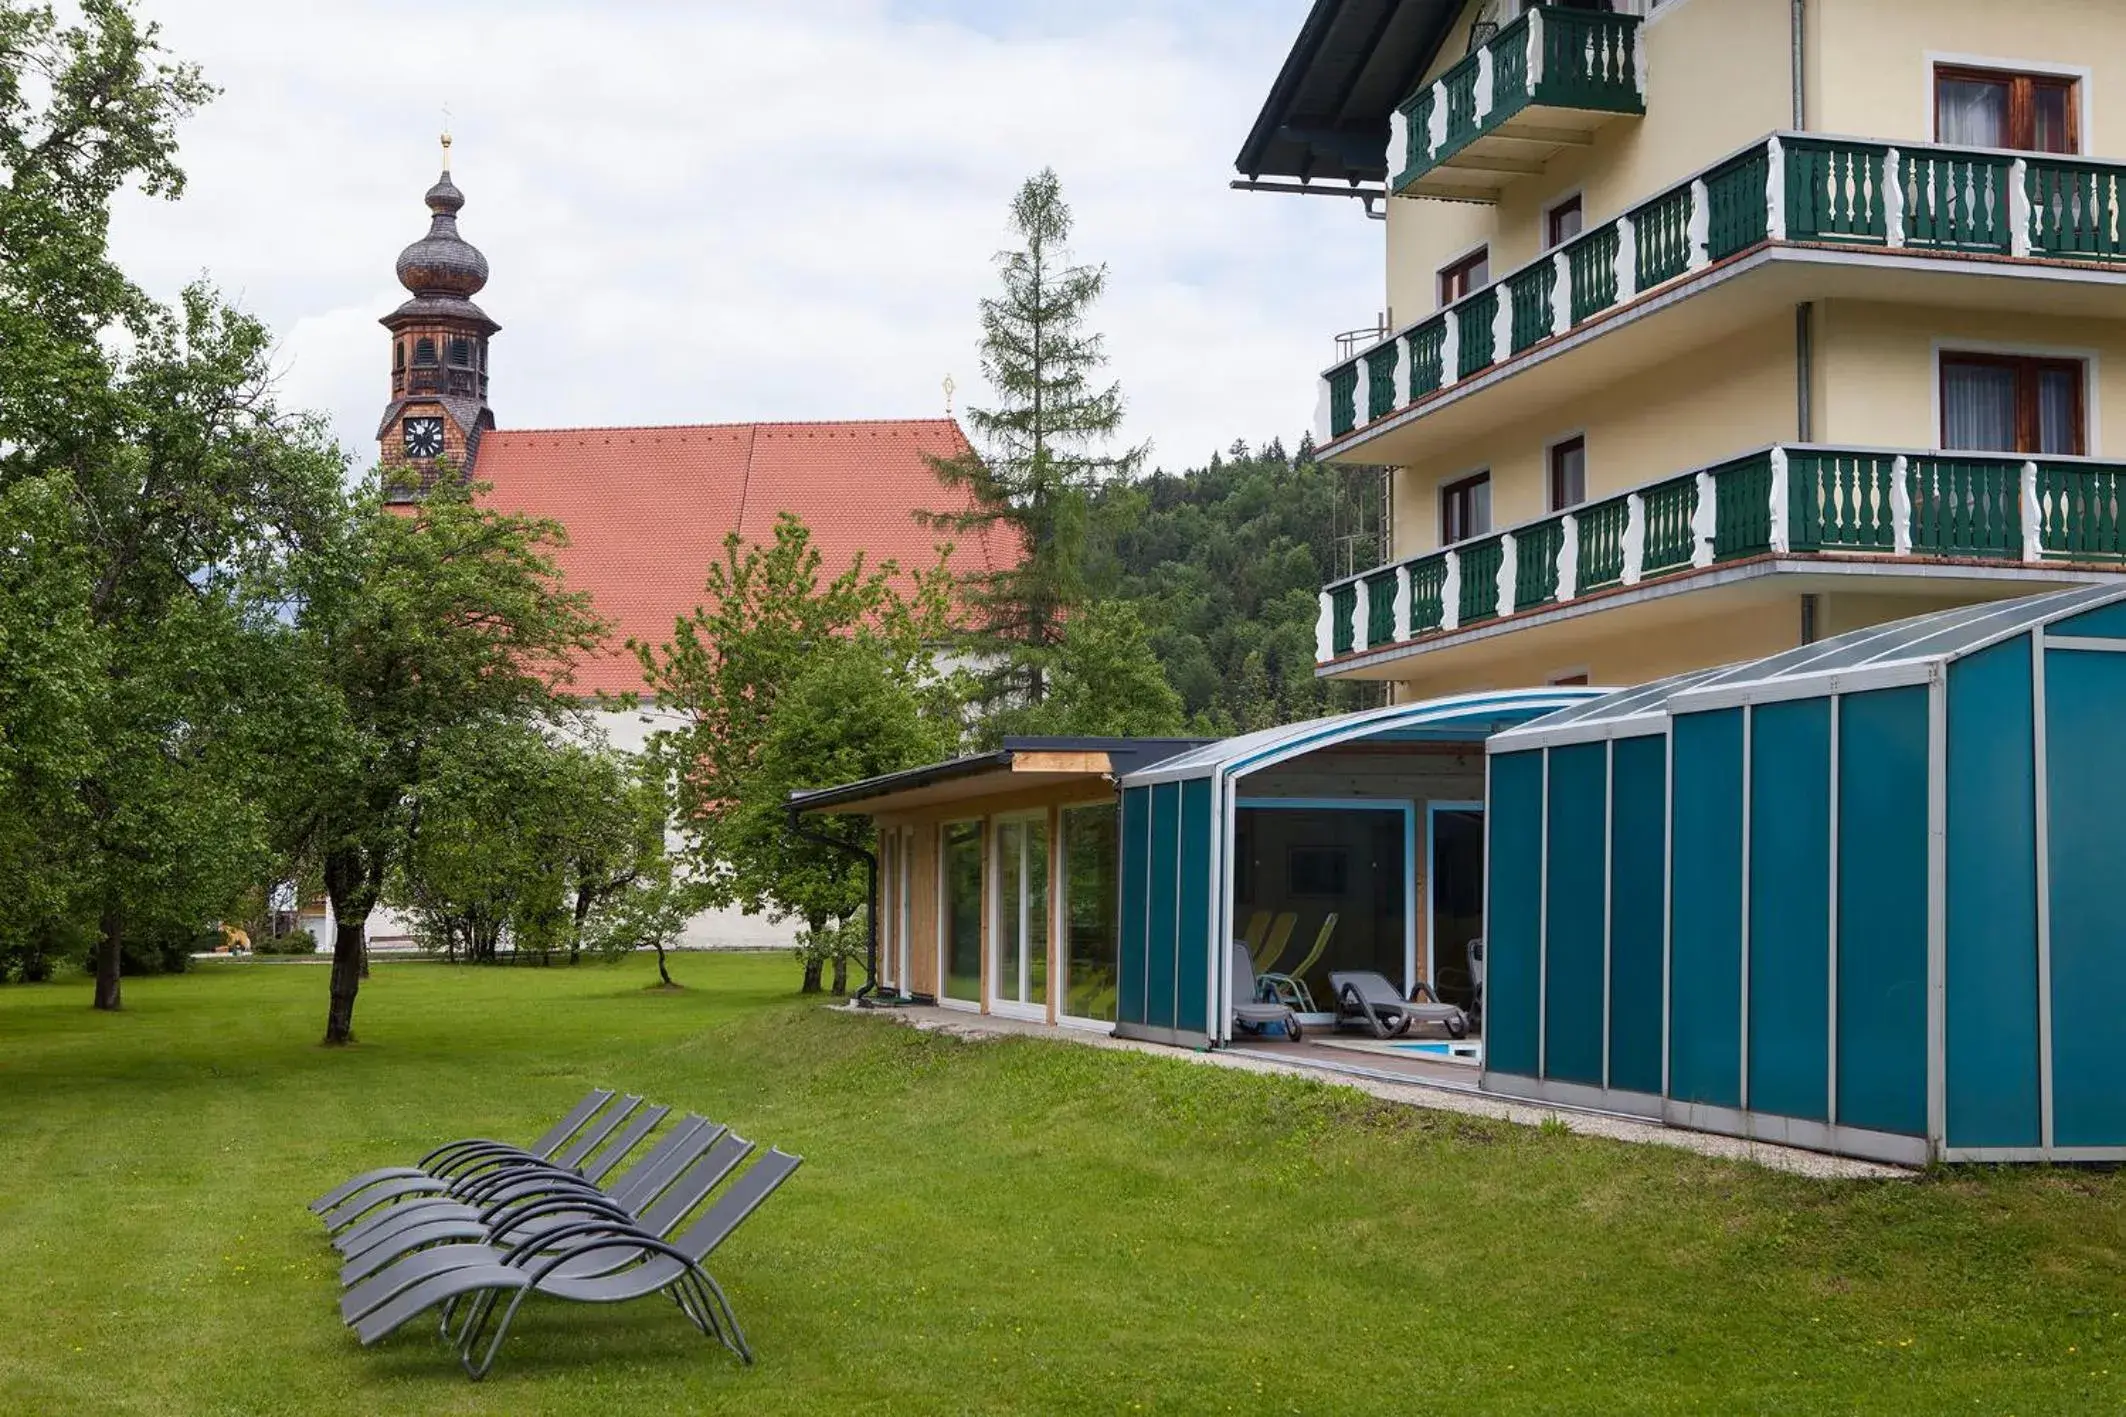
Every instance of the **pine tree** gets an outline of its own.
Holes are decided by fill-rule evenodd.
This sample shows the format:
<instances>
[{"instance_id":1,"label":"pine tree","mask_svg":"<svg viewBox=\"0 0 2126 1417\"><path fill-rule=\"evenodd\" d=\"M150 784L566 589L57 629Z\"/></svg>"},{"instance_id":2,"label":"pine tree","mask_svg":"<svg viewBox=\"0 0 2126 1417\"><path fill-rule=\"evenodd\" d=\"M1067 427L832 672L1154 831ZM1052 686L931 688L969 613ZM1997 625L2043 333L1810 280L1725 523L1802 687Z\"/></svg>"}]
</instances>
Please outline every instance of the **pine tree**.
<instances>
[{"instance_id":1,"label":"pine tree","mask_svg":"<svg viewBox=\"0 0 2126 1417\"><path fill-rule=\"evenodd\" d=\"M981 301L981 368L1000 401L996 408L966 410L975 446L957 457L931 459L944 485L970 493L969 509L929 518L960 533L974 531L1020 556L1013 565L963 581L970 649L984 666L980 698L987 707L1038 704L1045 695L1053 659L1068 613L1083 598L1088 493L1104 480L1129 475L1143 459L1143 447L1107 452L1125 417L1120 384L1093 385L1106 360L1103 338L1085 328L1088 314L1106 288L1106 266L1071 265L1067 243L1074 222L1054 170L1045 168L1023 184L1011 207L1011 222L1024 247L998 254L1003 294Z\"/></svg>"}]
</instances>

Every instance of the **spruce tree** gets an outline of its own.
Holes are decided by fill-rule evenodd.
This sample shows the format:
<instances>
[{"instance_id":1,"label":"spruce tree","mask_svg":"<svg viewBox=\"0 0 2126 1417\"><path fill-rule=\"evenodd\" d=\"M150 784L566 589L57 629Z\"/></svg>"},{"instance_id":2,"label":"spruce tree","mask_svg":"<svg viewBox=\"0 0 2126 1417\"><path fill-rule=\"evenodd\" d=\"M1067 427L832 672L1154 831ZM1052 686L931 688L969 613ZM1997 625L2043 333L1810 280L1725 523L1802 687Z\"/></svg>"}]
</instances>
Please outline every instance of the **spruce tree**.
<instances>
[{"instance_id":1,"label":"spruce tree","mask_svg":"<svg viewBox=\"0 0 2126 1417\"><path fill-rule=\"evenodd\" d=\"M1070 611L1084 596L1083 564L1090 491L1104 480L1129 475L1142 460L1144 448L1108 451L1125 415L1119 383L1094 384L1106 361L1103 338L1087 328L1087 316L1107 286L1107 267L1072 264L1067 243L1074 223L1054 170L1045 168L1024 183L1011 205L1011 224L1024 246L997 255L1003 293L981 301L980 367L999 400L996 407L967 409L973 447L956 457L931 459L944 485L970 494L967 510L928 518L958 533L977 532L1006 565L988 573L962 576L968 647L982 666L980 701L993 710L1038 704L1046 695L1051 665Z\"/></svg>"}]
</instances>

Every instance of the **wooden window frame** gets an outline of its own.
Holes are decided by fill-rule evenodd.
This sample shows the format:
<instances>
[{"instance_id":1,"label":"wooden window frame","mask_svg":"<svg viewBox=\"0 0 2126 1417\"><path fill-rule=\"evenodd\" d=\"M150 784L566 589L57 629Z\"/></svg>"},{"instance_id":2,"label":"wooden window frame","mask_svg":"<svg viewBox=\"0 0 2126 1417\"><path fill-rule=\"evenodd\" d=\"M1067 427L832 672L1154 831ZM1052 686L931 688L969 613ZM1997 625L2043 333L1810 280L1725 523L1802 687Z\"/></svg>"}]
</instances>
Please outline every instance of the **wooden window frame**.
<instances>
[{"instance_id":1,"label":"wooden window frame","mask_svg":"<svg viewBox=\"0 0 2126 1417\"><path fill-rule=\"evenodd\" d=\"M2016 374L2015 448L1995 451L2029 457L2048 456L2038 451L2041 440L2041 418L2040 375L2049 372L2072 373L2074 447L2068 452L2049 456L2085 456L2090 443L2087 400L2089 367L2086 359L2067 356L2032 356L1943 349L1937 360L1937 399L1940 405L1939 445L1946 451L1949 446L1949 395L1948 374L1952 365L2005 368Z\"/></svg>"},{"instance_id":2,"label":"wooden window frame","mask_svg":"<svg viewBox=\"0 0 2126 1417\"><path fill-rule=\"evenodd\" d=\"M1562 197L1544 210L1543 217L1544 223L1545 251L1555 250L1585 231L1585 205L1583 192L1576 191ZM1580 215L1582 224L1579 231L1564 235L1559 233L1559 218L1569 211Z\"/></svg>"},{"instance_id":3,"label":"wooden window frame","mask_svg":"<svg viewBox=\"0 0 2126 1417\"><path fill-rule=\"evenodd\" d=\"M1437 289L1440 307L1444 308L1489 285L1489 247L1487 242L1440 269L1437 274ZM1464 280L1480 265L1485 266L1487 279L1482 285L1465 285Z\"/></svg>"},{"instance_id":4,"label":"wooden window frame","mask_svg":"<svg viewBox=\"0 0 2126 1417\"><path fill-rule=\"evenodd\" d=\"M1576 434L1549 445L1546 451L1546 495L1551 513L1561 512L1582 504L1587 500L1586 476L1587 440L1584 434ZM1581 454L1581 484L1579 497L1568 500L1562 497L1560 485L1560 458L1562 454L1575 449Z\"/></svg>"},{"instance_id":5,"label":"wooden window frame","mask_svg":"<svg viewBox=\"0 0 2126 1417\"><path fill-rule=\"evenodd\" d=\"M1488 534L1491 529L1488 516L1486 527L1474 530L1464 529L1461 535L1455 535L1450 509L1471 490L1480 485L1488 487L1491 481L1490 469L1486 469L1442 485L1439 490L1439 519L1440 543L1444 548L1475 537Z\"/></svg>"},{"instance_id":6,"label":"wooden window frame","mask_svg":"<svg viewBox=\"0 0 2126 1417\"><path fill-rule=\"evenodd\" d=\"M2080 76L1953 63L1937 63L1934 68L1932 99L1934 140L1942 141L1942 86L1946 81L2005 85L2009 92L2007 139L2005 149L2033 153L2041 151L2036 146L2036 120L2035 93L2040 88L2064 90L2066 97L2066 130L2069 145L2064 151L2047 155L2070 156L2080 155L2081 133L2081 81Z\"/></svg>"}]
</instances>

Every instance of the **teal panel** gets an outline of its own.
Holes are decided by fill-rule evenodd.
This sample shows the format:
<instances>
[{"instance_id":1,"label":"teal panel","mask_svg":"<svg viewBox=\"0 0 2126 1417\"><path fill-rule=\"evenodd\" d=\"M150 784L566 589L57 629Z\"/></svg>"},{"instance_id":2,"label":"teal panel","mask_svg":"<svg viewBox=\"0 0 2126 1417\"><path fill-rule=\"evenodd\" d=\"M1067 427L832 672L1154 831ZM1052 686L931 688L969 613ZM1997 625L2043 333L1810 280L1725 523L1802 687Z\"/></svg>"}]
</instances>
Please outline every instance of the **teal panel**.
<instances>
[{"instance_id":1,"label":"teal panel","mask_svg":"<svg viewBox=\"0 0 2126 1417\"><path fill-rule=\"evenodd\" d=\"M2030 642L2027 635L1952 664L1948 682L1946 917L1946 1061L1947 1143L1952 1146L2036 1146L2040 1141L2033 727Z\"/></svg>"},{"instance_id":2,"label":"teal panel","mask_svg":"<svg viewBox=\"0 0 2126 1417\"><path fill-rule=\"evenodd\" d=\"M1150 869L1150 788L1126 788L1122 804L1122 863L1117 1022L1141 1024L1145 1022L1145 985L1148 951L1147 929Z\"/></svg>"},{"instance_id":3,"label":"teal panel","mask_svg":"<svg viewBox=\"0 0 2126 1417\"><path fill-rule=\"evenodd\" d=\"M1539 1068L1539 914L1543 837L1542 789L1543 753L1530 752L1495 756L1490 760L1486 905L1488 912L1482 1021L1488 1070L1533 1077Z\"/></svg>"},{"instance_id":4,"label":"teal panel","mask_svg":"<svg viewBox=\"0 0 2126 1417\"><path fill-rule=\"evenodd\" d=\"M2098 608L2056 623L2048 627L2047 633L2054 636L2126 639L2126 604L2116 604Z\"/></svg>"},{"instance_id":5,"label":"teal panel","mask_svg":"<svg viewBox=\"0 0 2126 1417\"><path fill-rule=\"evenodd\" d=\"M1672 720L1674 771L1670 1049L1670 1095L1680 1100L1732 1107L1740 1106L1741 1060L1741 944L1743 724L1741 709L1678 716Z\"/></svg>"},{"instance_id":6,"label":"teal panel","mask_svg":"<svg viewBox=\"0 0 2126 1417\"><path fill-rule=\"evenodd\" d=\"M1180 838L1180 784L1173 782L1153 784L1151 804L1149 915L1147 936L1146 1023L1157 1028L1175 1028L1178 913L1177 873Z\"/></svg>"},{"instance_id":7,"label":"teal panel","mask_svg":"<svg viewBox=\"0 0 2126 1417\"><path fill-rule=\"evenodd\" d=\"M1924 1137L1927 1117L1928 773L1928 691L1921 687L1848 695L1841 708L1839 793L1838 1120L1842 1125Z\"/></svg>"},{"instance_id":8,"label":"teal panel","mask_svg":"<svg viewBox=\"0 0 2126 1417\"><path fill-rule=\"evenodd\" d=\"M1603 1035L1605 845L1607 778L1607 746L1598 743L1551 749L1548 800L1547 911L1544 972L1545 1076L1594 1085L1602 1082Z\"/></svg>"},{"instance_id":9,"label":"teal panel","mask_svg":"<svg viewBox=\"0 0 2126 1417\"><path fill-rule=\"evenodd\" d=\"M1818 698L1757 706L1751 732L1749 1024L1749 1107L1754 1111L1815 1120L1828 1120L1830 1023L1830 700Z\"/></svg>"},{"instance_id":10,"label":"teal panel","mask_svg":"<svg viewBox=\"0 0 2126 1417\"><path fill-rule=\"evenodd\" d=\"M2120 883L2126 880L2126 834L2120 830L2119 806L2126 797L2126 735L2120 732L2121 705L2126 705L2126 654L2055 651L2045 653L2054 1143L2061 1147L2126 1145L2126 1029L2120 1026L2121 1003L2126 1000L2126 935L2120 924Z\"/></svg>"},{"instance_id":11,"label":"teal panel","mask_svg":"<svg viewBox=\"0 0 2126 1417\"><path fill-rule=\"evenodd\" d=\"M1610 993L1609 1085L1612 1089L1658 1094L1661 1090L1663 969L1664 964L1667 740L1665 736L1619 739L1614 746L1611 854Z\"/></svg>"},{"instance_id":12,"label":"teal panel","mask_svg":"<svg viewBox=\"0 0 2126 1417\"><path fill-rule=\"evenodd\" d=\"M1209 1013L1207 994L1212 890L1211 873L1213 831L1210 778L1196 778L1181 783L1180 822L1180 925L1177 943L1176 1027L1186 1033L1207 1033Z\"/></svg>"}]
</instances>

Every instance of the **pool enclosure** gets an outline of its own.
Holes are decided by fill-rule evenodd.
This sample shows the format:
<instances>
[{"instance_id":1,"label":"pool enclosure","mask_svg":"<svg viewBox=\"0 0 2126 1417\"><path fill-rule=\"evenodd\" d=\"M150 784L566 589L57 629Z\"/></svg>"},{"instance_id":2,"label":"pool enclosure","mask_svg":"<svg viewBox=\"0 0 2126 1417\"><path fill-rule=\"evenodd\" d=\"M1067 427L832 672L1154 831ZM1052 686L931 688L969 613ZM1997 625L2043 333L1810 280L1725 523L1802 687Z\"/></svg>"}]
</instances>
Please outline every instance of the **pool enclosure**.
<instances>
[{"instance_id":1,"label":"pool enclosure","mask_svg":"<svg viewBox=\"0 0 2126 1417\"><path fill-rule=\"evenodd\" d=\"M1375 969L1405 993L1421 979L1452 1000L1474 1002L1466 946L1481 930L1484 741L1492 734L1597 696L1580 687L1469 694L1290 725L1204 745L1121 777L1119 964L1114 1032L1123 1036L1204 1048L1232 1041L1231 948L1241 941L1261 974L1277 976L1300 1002L1303 1020L1333 1021L1330 969Z\"/></svg>"},{"instance_id":2,"label":"pool enclosure","mask_svg":"<svg viewBox=\"0 0 2126 1417\"><path fill-rule=\"evenodd\" d=\"M1898 1162L2126 1159L2126 926L2119 883L2126 881L2126 589L2094 586L1927 615L1846 634L1741 667L1706 671L1587 702L1498 735L1489 742L1486 1046L1481 1085L1490 1092L1645 1115L1683 1126Z\"/></svg>"}]
</instances>

